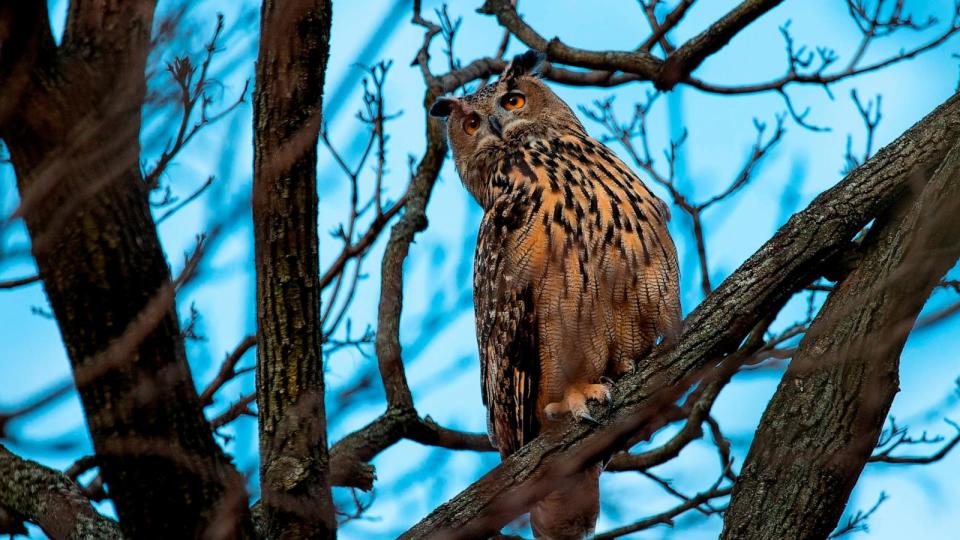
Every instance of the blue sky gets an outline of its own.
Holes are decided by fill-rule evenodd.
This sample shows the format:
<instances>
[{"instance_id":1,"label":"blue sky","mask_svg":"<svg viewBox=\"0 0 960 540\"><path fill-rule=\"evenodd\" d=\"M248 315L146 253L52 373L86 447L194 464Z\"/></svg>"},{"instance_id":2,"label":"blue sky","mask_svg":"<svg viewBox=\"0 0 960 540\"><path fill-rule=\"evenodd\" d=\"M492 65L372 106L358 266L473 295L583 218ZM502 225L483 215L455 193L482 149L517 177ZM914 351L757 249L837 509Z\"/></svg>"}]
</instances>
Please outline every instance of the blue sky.
<instances>
[{"instance_id":1,"label":"blue sky","mask_svg":"<svg viewBox=\"0 0 960 540\"><path fill-rule=\"evenodd\" d=\"M833 98L821 88L789 88L798 108L811 107L808 121L831 129L816 134L788 120L785 138L762 164L748 189L705 215L711 272L715 285L754 252L788 216L840 179L847 136L860 149L865 132L849 94L854 87L865 100L883 94L883 117L876 134L877 147L889 142L955 91L960 40L951 38L943 47L913 60L830 87ZM428 209L429 229L417 238L408 261L401 334L407 371L419 412L449 426L479 432L485 428L470 297L470 262L480 213L447 161ZM387 111L404 113L389 124L387 196L396 198L406 187L409 154L419 158L424 146L423 85L418 69L409 65L422 40L422 29L409 25L409 7L403 1L336 2L324 109L333 143L351 162L358 154L366 132L352 115L360 106L360 64L394 59L386 84ZM754 138L753 118L770 123L785 109L783 99L774 94L722 97L681 88L660 99L650 115L651 141L656 154L685 128L689 134L680 159L680 184L699 201L721 190L739 170ZM496 456L431 449L403 442L377 457L377 492L365 519L345 524L342 538L390 537L404 531L442 501L456 494L497 462ZM199 134L166 175L174 192L186 195L210 174L219 177L211 192L160 227L161 238L175 273L196 235L232 205L245 203L249 195L252 159L249 105L244 105L228 118ZM200 328L207 340L187 345L199 387L214 376L219 360L255 327L252 234L246 211L206 259L204 279L185 290L178 302L183 319L193 303L202 315ZM763 81L781 75L787 63L779 27L788 22L797 44L830 45L845 61L860 37L843 3L826 0L790 0L759 20L695 72L700 79L729 84ZM869 466L850 501L851 509L870 507L882 491L891 497L870 520L871 538L897 538L923 531L923 538L952 538L960 521L959 453L927 467ZM31 313L31 307L47 308L41 286L0 292L0 336L6 344L0 368L0 411L69 377L68 363L54 322ZM890 414L919 431L951 435L941 417L960 414L952 395L958 374L957 322L949 322L912 335L902 358L901 389ZM647 36L647 26L635 2L606 0L588 3L565 0L547 3L520 2L527 21L547 37L558 35L571 45L594 49L631 49ZM158 50L160 62L187 51L197 56L213 28L215 12L224 12L229 31L212 69L221 82L224 101L229 103L252 74L257 42L255 2L206 1L190 12L187 49ZM77 398L72 397L14 424L15 451L61 469L90 449ZM781 370L741 375L726 389L714 409L741 464L764 406L777 385ZM620 525L673 506L674 500L636 474L604 475L604 511L597 530ZM325 234L346 217L347 179L321 147L319 161L321 268L337 256L339 242ZM494 53L502 33L493 19L474 13L480 2L449 1L450 14L465 18L454 51L464 61ZM689 494L705 488L715 479L716 457L709 443L695 442L678 459L656 470ZM375 323L381 241L363 264L366 278L349 312L355 331ZM612 96L622 118L651 87L637 83L614 89L554 88L574 107ZM691 311L702 298L689 232L681 218L671 224L681 255L684 311ZM376 384L365 399L329 419L332 442L383 412L382 392ZM256 424L243 418L223 432L232 436L226 446L256 487ZM328 358L327 383L332 395L354 383L373 360L351 349ZM671 36L678 43L698 32L737 3L728 1L698 2ZM143 134L147 162L156 158L176 113L163 108L150 114ZM686 529L655 528L635 538L716 538L720 519L682 521ZM878 59L929 39L936 31L903 33L872 45L867 60ZM952 1L906 2L921 21L928 14L949 14ZM11 169L0 169L1 206L7 214L16 204ZM252 387L252 374L225 389L212 414ZM33 271L30 261L0 259L0 277L16 277ZM781 329L803 315L806 304L798 299L786 308L777 323ZM1 239L5 248L24 245L26 237L19 223ZM54 31L61 29L65 0L52 0ZM440 40L433 47L434 71L444 70ZM932 307L952 299L945 291L931 301ZM795 201L796 208L783 208L785 190ZM589 132L602 136L599 126L585 119ZM424 1L425 15L440 3ZM363 175L368 195L373 173ZM513 40L510 53L525 50ZM670 437L667 428L652 443ZM348 493L337 491L338 500L348 501ZM942 404L937 415L925 413Z\"/></svg>"}]
</instances>

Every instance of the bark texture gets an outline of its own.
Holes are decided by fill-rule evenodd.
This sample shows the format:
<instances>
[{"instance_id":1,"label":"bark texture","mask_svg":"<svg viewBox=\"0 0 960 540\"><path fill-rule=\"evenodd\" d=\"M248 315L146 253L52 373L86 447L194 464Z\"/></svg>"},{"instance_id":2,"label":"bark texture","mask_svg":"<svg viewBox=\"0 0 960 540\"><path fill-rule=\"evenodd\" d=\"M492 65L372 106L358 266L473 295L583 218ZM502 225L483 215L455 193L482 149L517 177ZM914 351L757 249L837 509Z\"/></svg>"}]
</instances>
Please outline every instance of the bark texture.
<instances>
[{"instance_id":1,"label":"bark texture","mask_svg":"<svg viewBox=\"0 0 960 540\"><path fill-rule=\"evenodd\" d=\"M257 285L258 334L257 389L259 417L262 504L268 538L319 538L335 536L335 521L329 483L321 344L316 165L323 88L330 39L331 7L329 0L282 2L267 0L262 3L260 44L254 98L254 184L253 207Z\"/></svg>"},{"instance_id":2,"label":"bark texture","mask_svg":"<svg viewBox=\"0 0 960 540\"><path fill-rule=\"evenodd\" d=\"M123 538L118 524L96 512L78 486L63 474L32 461L19 458L0 445L0 508L10 511L39 526L48 537L57 540L61 539L80 540L92 538L111 540Z\"/></svg>"},{"instance_id":3,"label":"bark texture","mask_svg":"<svg viewBox=\"0 0 960 540\"><path fill-rule=\"evenodd\" d=\"M913 179L922 183L939 164L960 134L960 97L955 95L835 186L815 199L806 209L793 216L776 235L732 274L688 317L682 337L674 349L657 353L632 374L619 382L609 412L597 411L594 415L603 426L577 425L538 437L456 497L441 506L405 534L405 538L478 536L492 533L529 508L530 504L565 483L571 476L658 427L659 418L705 370L736 349L750 331L791 296L827 270L834 259L849 248L851 238L870 221L902 197Z\"/></svg>"},{"instance_id":4,"label":"bark texture","mask_svg":"<svg viewBox=\"0 0 960 540\"><path fill-rule=\"evenodd\" d=\"M0 136L9 148L21 199L17 213L26 223L39 273L65 343L99 463L126 536L138 538L186 538L201 534L239 536L250 528L243 482L215 442L205 419L188 369L174 301L175 290L148 205L148 194L140 169L139 131L145 91L144 69L149 48L154 2L71 2L62 45L56 46L50 33L46 2L4 2L0 8Z\"/></svg>"},{"instance_id":5,"label":"bark texture","mask_svg":"<svg viewBox=\"0 0 960 540\"><path fill-rule=\"evenodd\" d=\"M877 442L889 408L899 388L899 357L908 335L924 303L942 275L954 265L960 252L960 144L955 145L915 202L906 199L877 220L864 242L864 253L856 268L836 286L803 340L762 419L725 516L723 539L825 539L838 523L849 496Z\"/></svg>"}]
</instances>

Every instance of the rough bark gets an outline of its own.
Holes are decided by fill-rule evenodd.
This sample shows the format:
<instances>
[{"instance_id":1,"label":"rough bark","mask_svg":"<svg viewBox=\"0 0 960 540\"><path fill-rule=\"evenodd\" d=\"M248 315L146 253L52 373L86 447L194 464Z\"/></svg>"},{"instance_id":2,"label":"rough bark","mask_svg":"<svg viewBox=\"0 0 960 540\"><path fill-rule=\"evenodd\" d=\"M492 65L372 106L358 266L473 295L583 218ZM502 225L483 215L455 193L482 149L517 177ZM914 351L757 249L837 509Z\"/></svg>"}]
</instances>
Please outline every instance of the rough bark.
<instances>
[{"instance_id":1,"label":"rough bark","mask_svg":"<svg viewBox=\"0 0 960 540\"><path fill-rule=\"evenodd\" d=\"M492 533L528 509L531 503L564 483L572 475L657 427L661 411L670 406L711 366L736 349L750 330L792 295L823 273L862 227L903 196L912 180L923 182L937 166L960 134L960 97L954 96L834 187L817 197L805 210L793 216L776 235L734 272L687 319L683 335L674 349L657 353L632 374L619 382L610 410L595 413L603 426L576 425L538 437L456 497L441 506L405 534L404 538L439 537L469 537Z\"/></svg>"},{"instance_id":2,"label":"rough bark","mask_svg":"<svg viewBox=\"0 0 960 540\"><path fill-rule=\"evenodd\" d=\"M262 505L266 532L269 538L333 538L336 528L329 484L321 345L316 164L324 78L329 49L331 6L329 0L282 2L266 0L262 4L260 42L254 98L254 183L253 196L258 332L257 391L259 418Z\"/></svg>"},{"instance_id":3,"label":"rough bark","mask_svg":"<svg viewBox=\"0 0 960 540\"><path fill-rule=\"evenodd\" d=\"M864 242L864 254L855 269L834 288L800 345L762 419L726 513L722 538L781 539L826 538L838 523L852 489L877 442L890 406L899 388L899 357L908 335L924 303L942 275L954 265L960 252L960 143L952 149L916 202L905 201L877 220Z\"/></svg>"},{"instance_id":4,"label":"rough bark","mask_svg":"<svg viewBox=\"0 0 960 540\"><path fill-rule=\"evenodd\" d=\"M76 484L63 474L32 461L20 458L0 445L0 508L12 511L24 519L39 526L48 537L55 539L74 539L79 540L91 538L110 540L123 538L117 523L97 513Z\"/></svg>"},{"instance_id":5,"label":"rough bark","mask_svg":"<svg viewBox=\"0 0 960 540\"><path fill-rule=\"evenodd\" d=\"M57 48L50 34L45 2L5 2L0 8L0 135L9 149L22 202L16 214L25 220L39 272L68 353L101 471L111 493L124 533L131 537L192 537L199 534L240 536L250 528L243 482L215 442L204 417L187 364L174 301L174 287L150 212L140 165L140 113L145 94L144 69L149 48L154 2L71 2L63 44Z\"/></svg>"}]
</instances>

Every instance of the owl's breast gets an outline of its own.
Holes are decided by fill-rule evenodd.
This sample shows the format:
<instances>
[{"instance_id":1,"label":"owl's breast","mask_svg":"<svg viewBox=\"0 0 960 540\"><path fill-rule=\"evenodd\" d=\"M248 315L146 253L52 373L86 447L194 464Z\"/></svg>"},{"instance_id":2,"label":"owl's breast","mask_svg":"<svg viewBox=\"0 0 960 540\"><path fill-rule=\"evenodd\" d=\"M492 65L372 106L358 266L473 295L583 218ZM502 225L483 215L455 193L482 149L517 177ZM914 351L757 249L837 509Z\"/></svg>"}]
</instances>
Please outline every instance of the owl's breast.
<instances>
[{"instance_id":1,"label":"owl's breast","mask_svg":"<svg viewBox=\"0 0 960 540\"><path fill-rule=\"evenodd\" d=\"M535 282L552 272L563 271L566 283L575 280L588 287L591 281L604 282L626 279L642 272L643 267L655 264L664 258L675 257L673 246L665 227L666 217L661 203L631 171L600 143L577 136L553 141L528 143L501 163L491 181L494 196L501 204L491 204L490 209L499 213L499 220L510 234L506 255L512 275Z\"/></svg>"}]
</instances>

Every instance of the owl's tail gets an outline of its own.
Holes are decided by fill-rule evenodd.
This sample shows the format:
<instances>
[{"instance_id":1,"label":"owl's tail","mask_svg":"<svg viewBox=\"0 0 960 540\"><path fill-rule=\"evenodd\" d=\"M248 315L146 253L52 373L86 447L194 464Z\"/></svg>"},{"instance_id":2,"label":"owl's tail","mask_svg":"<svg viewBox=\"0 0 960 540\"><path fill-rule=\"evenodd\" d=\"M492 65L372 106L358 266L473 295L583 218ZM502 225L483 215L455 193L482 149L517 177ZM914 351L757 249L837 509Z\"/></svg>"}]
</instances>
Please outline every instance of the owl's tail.
<instances>
[{"instance_id":1,"label":"owl's tail","mask_svg":"<svg viewBox=\"0 0 960 540\"><path fill-rule=\"evenodd\" d=\"M577 540L593 535L599 510L599 478L601 470L599 464L579 473L583 476L571 479L570 483L562 489L556 490L534 505L531 511L531 525L536 538L555 540Z\"/></svg>"}]
</instances>

